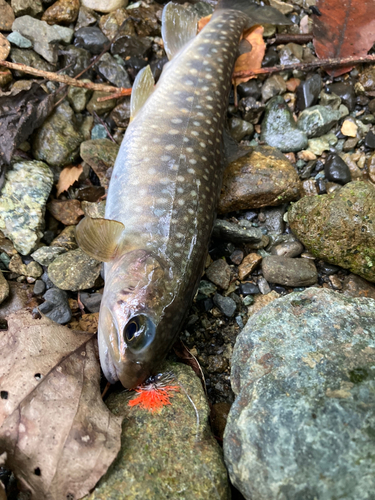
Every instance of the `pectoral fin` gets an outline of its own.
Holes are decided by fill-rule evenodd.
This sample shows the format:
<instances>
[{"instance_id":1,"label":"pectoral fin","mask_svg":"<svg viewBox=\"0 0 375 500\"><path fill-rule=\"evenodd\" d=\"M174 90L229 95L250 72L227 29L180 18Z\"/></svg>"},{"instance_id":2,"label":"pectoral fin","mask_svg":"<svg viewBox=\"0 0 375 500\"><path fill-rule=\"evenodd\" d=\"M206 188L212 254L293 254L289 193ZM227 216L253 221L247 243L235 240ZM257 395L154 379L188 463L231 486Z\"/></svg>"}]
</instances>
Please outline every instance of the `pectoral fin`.
<instances>
[{"instance_id":1,"label":"pectoral fin","mask_svg":"<svg viewBox=\"0 0 375 500\"><path fill-rule=\"evenodd\" d=\"M122 223L114 220L102 219L96 219L88 217L84 217L76 227L76 239L80 248L91 257L100 261L107 262L114 259L119 253L123 244L123 232L125 228Z\"/></svg>"},{"instance_id":2,"label":"pectoral fin","mask_svg":"<svg viewBox=\"0 0 375 500\"><path fill-rule=\"evenodd\" d=\"M164 7L162 17L162 36L165 50L169 60L173 58L175 54L193 38L197 35L197 16L192 11L172 2L170 2Z\"/></svg>"},{"instance_id":3,"label":"pectoral fin","mask_svg":"<svg viewBox=\"0 0 375 500\"><path fill-rule=\"evenodd\" d=\"M139 71L133 85L131 96L131 102L130 106L131 110L131 116L130 120L133 120L136 115L142 107L148 98L153 92L155 83L150 66L149 65Z\"/></svg>"}]
</instances>

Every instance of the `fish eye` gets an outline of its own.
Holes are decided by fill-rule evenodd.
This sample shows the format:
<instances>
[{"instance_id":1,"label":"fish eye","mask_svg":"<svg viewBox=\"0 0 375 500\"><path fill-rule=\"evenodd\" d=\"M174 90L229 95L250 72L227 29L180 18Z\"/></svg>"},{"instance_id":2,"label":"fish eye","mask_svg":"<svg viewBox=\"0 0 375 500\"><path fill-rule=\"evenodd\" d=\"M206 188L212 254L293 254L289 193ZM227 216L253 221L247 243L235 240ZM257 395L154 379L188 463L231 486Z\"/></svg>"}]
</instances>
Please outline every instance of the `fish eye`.
<instances>
[{"instance_id":1,"label":"fish eye","mask_svg":"<svg viewBox=\"0 0 375 500\"><path fill-rule=\"evenodd\" d=\"M151 320L147 316L143 315L139 315L131 318L126 325L123 332L125 341L128 343L128 347L134 350L140 350L144 348L151 343L155 335L155 326Z\"/></svg>"}]
</instances>

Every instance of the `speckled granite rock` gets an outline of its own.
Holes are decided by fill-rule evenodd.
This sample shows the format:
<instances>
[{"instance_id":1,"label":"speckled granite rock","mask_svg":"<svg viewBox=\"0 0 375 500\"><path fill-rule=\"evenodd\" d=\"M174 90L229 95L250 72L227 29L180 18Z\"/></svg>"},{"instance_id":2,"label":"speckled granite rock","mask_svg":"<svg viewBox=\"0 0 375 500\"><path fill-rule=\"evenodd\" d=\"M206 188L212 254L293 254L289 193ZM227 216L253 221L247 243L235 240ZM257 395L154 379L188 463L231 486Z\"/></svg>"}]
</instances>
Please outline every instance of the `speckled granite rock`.
<instances>
[{"instance_id":1,"label":"speckled granite rock","mask_svg":"<svg viewBox=\"0 0 375 500\"><path fill-rule=\"evenodd\" d=\"M230 163L224 173L222 192L218 208L219 213L223 213L238 210L280 205L286 202L298 199L300 195L301 182L295 169L286 157L275 148L267 146L255 147L252 152Z\"/></svg>"},{"instance_id":2,"label":"speckled granite rock","mask_svg":"<svg viewBox=\"0 0 375 500\"><path fill-rule=\"evenodd\" d=\"M274 302L252 317L239 335L233 352L231 382L237 397L230 411L224 437L225 460L233 483L247 499L266 500L286 499L292 500L344 498L350 500L371 500L375 485L375 466L373 461L375 416L375 300L364 298L352 299L324 289L311 288L303 292L293 293Z\"/></svg>"},{"instance_id":3,"label":"speckled granite rock","mask_svg":"<svg viewBox=\"0 0 375 500\"><path fill-rule=\"evenodd\" d=\"M93 287L100 273L101 263L91 258L80 249L79 249L69 251L59 256L52 262L48 268L48 275L52 282L59 288L63 290L77 291Z\"/></svg>"},{"instance_id":4,"label":"speckled granite rock","mask_svg":"<svg viewBox=\"0 0 375 500\"><path fill-rule=\"evenodd\" d=\"M27 255L33 250L40 239L43 235L42 231L44 222L45 205L53 184L53 176L51 170L45 163L37 161L28 161L14 163L12 169L8 171L5 183L0 196L0 228L4 235L11 239L17 251L23 255Z\"/></svg>"},{"instance_id":5,"label":"speckled granite rock","mask_svg":"<svg viewBox=\"0 0 375 500\"><path fill-rule=\"evenodd\" d=\"M40 264L46 266L50 265L57 256L61 254L66 252L66 248L54 246L49 247L45 246L38 249L31 255L34 260Z\"/></svg>"},{"instance_id":6,"label":"speckled granite rock","mask_svg":"<svg viewBox=\"0 0 375 500\"><path fill-rule=\"evenodd\" d=\"M171 406L166 406L158 413L150 413L137 407L132 408L127 405L131 395L125 392L109 397L107 403L110 410L117 415L124 416L121 451L92 494L84 500L157 500L164 499L205 500L210 499L225 500L229 499L229 486L220 448L211 433L208 422L209 408L199 379L187 365L168 362L163 368L172 371L176 378L183 388L171 398ZM194 403L199 415L198 422L195 410L187 397L186 392Z\"/></svg>"},{"instance_id":7,"label":"speckled granite rock","mask_svg":"<svg viewBox=\"0 0 375 500\"><path fill-rule=\"evenodd\" d=\"M314 196L306 196L290 207L288 214L288 221L293 232L308 250L316 257L348 269L370 281L375 282L375 187L369 183L358 181L347 183L340 189L328 195Z\"/></svg>"},{"instance_id":8,"label":"speckled granite rock","mask_svg":"<svg viewBox=\"0 0 375 500\"><path fill-rule=\"evenodd\" d=\"M71 163L78 157L80 144L84 140L77 126L73 110L66 102L62 102L55 110L45 121L41 127L37 131L33 143L33 154L37 159L45 161L50 165L56 168L57 175L55 180L58 180L58 175L62 167Z\"/></svg>"}]
</instances>

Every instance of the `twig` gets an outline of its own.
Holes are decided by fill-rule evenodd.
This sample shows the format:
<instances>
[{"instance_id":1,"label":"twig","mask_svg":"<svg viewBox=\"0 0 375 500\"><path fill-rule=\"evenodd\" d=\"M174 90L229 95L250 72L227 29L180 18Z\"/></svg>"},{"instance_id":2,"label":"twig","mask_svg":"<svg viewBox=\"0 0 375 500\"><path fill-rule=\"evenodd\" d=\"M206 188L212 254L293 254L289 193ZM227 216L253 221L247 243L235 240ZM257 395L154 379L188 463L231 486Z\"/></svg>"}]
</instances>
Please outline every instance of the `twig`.
<instances>
[{"instance_id":1,"label":"twig","mask_svg":"<svg viewBox=\"0 0 375 500\"><path fill-rule=\"evenodd\" d=\"M313 40L313 35L311 34L294 34L282 33L280 34L276 34L274 38L268 40L268 43L272 45L273 44L285 44L289 43L304 44L309 42Z\"/></svg>"},{"instance_id":2,"label":"twig","mask_svg":"<svg viewBox=\"0 0 375 500\"><path fill-rule=\"evenodd\" d=\"M68 76L46 71L36 69L26 65L18 63L13 63L8 61L0 60L0 66L4 66L10 69L18 70L36 76L40 76L47 80L60 82L68 85L83 88L87 88L91 90L113 93L121 93L122 96L131 94L131 88L119 88L100 83L96 84L91 82L84 82L81 80L77 80Z\"/></svg>"},{"instance_id":3,"label":"twig","mask_svg":"<svg viewBox=\"0 0 375 500\"><path fill-rule=\"evenodd\" d=\"M248 71L234 72L232 79L254 76L260 74L267 74L289 70L299 69L300 70L307 70L322 67L329 67L350 66L361 63L368 63L375 62L375 55L368 55L361 57L334 58L328 59L322 59L306 63L299 63L262 68L252 71Z\"/></svg>"}]
</instances>

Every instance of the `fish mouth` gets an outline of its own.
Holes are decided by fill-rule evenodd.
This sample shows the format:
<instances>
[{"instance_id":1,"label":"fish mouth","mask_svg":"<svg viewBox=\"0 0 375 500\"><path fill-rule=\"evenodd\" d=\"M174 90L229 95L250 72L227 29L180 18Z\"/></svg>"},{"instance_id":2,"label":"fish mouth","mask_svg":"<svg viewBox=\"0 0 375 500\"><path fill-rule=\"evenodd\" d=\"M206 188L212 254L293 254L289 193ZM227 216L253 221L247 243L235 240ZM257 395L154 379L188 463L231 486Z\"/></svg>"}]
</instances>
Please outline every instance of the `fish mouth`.
<instances>
[{"instance_id":1,"label":"fish mouth","mask_svg":"<svg viewBox=\"0 0 375 500\"><path fill-rule=\"evenodd\" d=\"M114 384L119 380L119 378L115 365L112 360L107 349L104 355L103 355L101 351L99 351L100 357L100 361L101 367L105 377L109 383Z\"/></svg>"}]
</instances>

